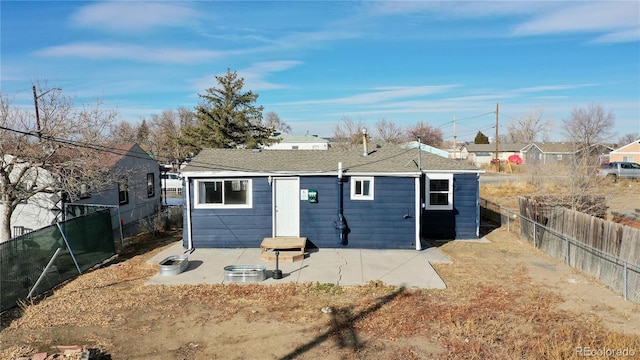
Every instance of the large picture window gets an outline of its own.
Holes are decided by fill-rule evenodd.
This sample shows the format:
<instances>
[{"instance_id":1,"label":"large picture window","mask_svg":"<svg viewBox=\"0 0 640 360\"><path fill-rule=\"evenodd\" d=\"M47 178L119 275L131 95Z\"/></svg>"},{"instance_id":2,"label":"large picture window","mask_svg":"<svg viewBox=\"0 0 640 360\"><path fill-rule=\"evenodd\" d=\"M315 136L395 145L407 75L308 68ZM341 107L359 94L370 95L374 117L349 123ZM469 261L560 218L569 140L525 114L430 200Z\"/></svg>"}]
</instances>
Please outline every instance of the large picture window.
<instances>
[{"instance_id":1,"label":"large picture window","mask_svg":"<svg viewBox=\"0 0 640 360\"><path fill-rule=\"evenodd\" d=\"M351 177L351 200L374 200L374 177Z\"/></svg>"},{"instance_id":2,"label":"large picture window","mask_svg":"<svg viewBox=\"0 0 640 360\"><path fill-rule=\"evenodd\" d=\"M223 180L195 180L195 208L248 208L252 207L251 186L251 180L240 180L227 179Z\"/></svg>"},{"instance_id":3,"label":"large picture window","mask_svg":"<svg viewBox=\"0 0 640 360\"><path fill-rule=\"evenodd\" d=\"M426 208L429 210L453 210L453 174L428 174L426 179L427 197L427 201Z\"/></svg>"}]
</instances>

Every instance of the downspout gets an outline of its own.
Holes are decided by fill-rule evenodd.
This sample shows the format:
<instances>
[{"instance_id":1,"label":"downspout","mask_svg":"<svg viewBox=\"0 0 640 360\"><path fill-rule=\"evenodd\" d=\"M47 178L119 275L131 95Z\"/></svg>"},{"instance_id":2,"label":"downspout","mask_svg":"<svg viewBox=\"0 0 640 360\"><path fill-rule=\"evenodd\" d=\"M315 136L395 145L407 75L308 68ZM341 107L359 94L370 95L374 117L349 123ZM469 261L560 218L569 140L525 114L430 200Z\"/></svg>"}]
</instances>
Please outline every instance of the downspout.
<instances>
[{"instance_id":1,"label":"downspout","mask_svg":"<svg viewBox=\"0 0 640 360\"><path fill-rule=\"evenodd\" d=\"M419 176L416 180L416 198L415 211L416 215L415 219L416 223L416 250L422 250L421 241L421 223L423 203L423 182L422 180L423 176L421 160L421 139L418 135L418 164Z\"/></svg>"},{"instance_id":2,"label":"downspout","mask_svg":"<svg viewBox=\"0 0 640 360\"><path fill-rule=\"evenodd\" d=\"M185 185L185 196L186 202L185 206L187 207L186 211L187 217L186 222L188 251L192 251L193 249L192 235L191 216L191 197L190 184L191 182L189 177L185 175L184 181Z\"/></svg>"},{"instance_id":3,"label":"downspout","mask_svg":"<svg viewBox=\"0 0 640 360\"><path fill-rule=\"evenodd\" d=\"M337 180L338 190L338 220L335 224L335 226L340 232L339 236L340 240L340 245L346 246L348 242L347 241L346 232L347 234L347 226L344 219L343 212L343 200L342 167L342 162L338 162L338 176Z\"/></svg>"},{"instance_id":4,"label":"downspout","mask_svg":"<svg viewBox=\"0 0 640 360\"><path fill-rule=\"evenodd\" d=\"M422 199L421 192L422 194L421 179L421 175L415 179L415 212L416 216L415 216L416 246L416 250L422 250L421 241L421 217L422 203Z\"/></svg>"}]
</instances>

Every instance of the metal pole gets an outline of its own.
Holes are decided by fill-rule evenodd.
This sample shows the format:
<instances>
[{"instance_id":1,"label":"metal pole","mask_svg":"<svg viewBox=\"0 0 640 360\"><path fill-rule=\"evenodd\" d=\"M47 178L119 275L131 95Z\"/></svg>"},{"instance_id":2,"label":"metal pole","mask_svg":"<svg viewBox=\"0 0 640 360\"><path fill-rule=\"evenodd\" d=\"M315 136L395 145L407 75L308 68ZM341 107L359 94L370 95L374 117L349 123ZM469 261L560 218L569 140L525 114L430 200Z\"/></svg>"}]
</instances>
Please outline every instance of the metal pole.
<instances>
[{"instance_id":1,"label":"metal pole","mask_svg":"<svg viewBox=\"0 0 640 360\"><path fill-rule=\"evenodd\" d=\"M418 143L418 166L420 172L422 170L421 161L421 140L420 136L417 137Z\"/></svg>"},{"instance_id":2,"label":"metal pole","mask_svg":"<svg viewBox=\"0 0 640 360\"><path fill-rule=\"evenodd\" d=\"M281 279L282 277L282 272L279 268L279 250L277 250L275 251L276 257L276 269L274 270L273 277L275 279Z\"/></svg>"},{"instance_id":3,"label":"metal pole","mask_svg":"<svg viewBox=\"0 0 640 360\"><path fill-rule=\"evenodd\" d=\"M65 234L62 229L60 225L60 223L56 223L57 226L61 234L69 252L79 273L82 274L82 272L75 257L71 248L69 245L68 241Z\"/></svg>"},{"instance_id":4,"label":"metal pole","mask_svg":"<svg viewBox=\"0 0 640 360\"><path fill-rule=\"evenodd\" d=\"M48 263L43 270L43 271L29 292L27 296L27 299L32 297L33 293L40 283L57 257L59 253L62 249L58 248Z\"/></svg>"}]
</instances>

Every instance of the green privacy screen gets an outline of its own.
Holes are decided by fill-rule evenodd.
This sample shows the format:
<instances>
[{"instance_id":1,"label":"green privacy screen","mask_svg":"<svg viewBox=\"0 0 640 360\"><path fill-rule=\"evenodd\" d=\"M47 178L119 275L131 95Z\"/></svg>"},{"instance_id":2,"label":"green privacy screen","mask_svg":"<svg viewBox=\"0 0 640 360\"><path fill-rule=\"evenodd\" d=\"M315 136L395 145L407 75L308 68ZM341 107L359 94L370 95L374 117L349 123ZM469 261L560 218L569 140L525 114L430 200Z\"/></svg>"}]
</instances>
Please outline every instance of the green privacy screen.
<instances>
[{"instance_id":1,"label":"green privacy screen","mask_svg":"<svg viewBox=\"0 0 640 360\"><path fill-rule=\"evenodd\" d=\"M92 213L33 231L0 244L0 310L5 310L15 306L18 300L36 296L49 290L61 283L77 276L83 272L115 255L115 249L109 209Z\"/></svg>"}]
</instances>

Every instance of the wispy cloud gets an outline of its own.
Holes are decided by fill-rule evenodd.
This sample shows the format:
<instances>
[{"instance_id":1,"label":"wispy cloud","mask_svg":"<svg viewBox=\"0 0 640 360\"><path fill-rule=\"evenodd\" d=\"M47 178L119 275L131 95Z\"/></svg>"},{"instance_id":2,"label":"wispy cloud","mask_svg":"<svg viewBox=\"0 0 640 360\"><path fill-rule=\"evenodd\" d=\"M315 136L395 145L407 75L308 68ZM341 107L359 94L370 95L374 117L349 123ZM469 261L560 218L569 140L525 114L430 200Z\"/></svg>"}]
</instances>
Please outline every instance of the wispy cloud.
<instances>
[{"instance_id":1,"label":"wispy cloud","mask_svg":"<svg viewBox=\"0 0 640 360\"><path fill-rule=\"evenodd\" d=\"M83 42L49 47L36 52L36 55L44 57L68 57L83 58L103 60L132 60L141 62L158 63L177 63L181 64L196 63L202 63L231 53L209 50L198 50L179 48L168 48L148 47L123 43L91 43Z\"/></svg>"},{"instance_id":2,"label":"wispy cloud","mask_svg":"<svg viewBox=\"0 0 640 360\"><path fill-rule=\"evenodd\" d=\"M247 68L239 70L238 74L245 79L245 87L254 91L265 90L289 88L291 85L273 83L268 81L267 78L273 73L285 71L301 64L301 61L273 61L269 62L259 62Z\"/></svg>"},{"instance_id":3,"label":"wispy cloud","mask_svg":"<svg viewBox=\"0 0 640 360\"><path fill-rule=\"evenodd\" d=\"M404 99L422 96L426 96L446 92L458 86L451 83L451 85L415 86L406 86L384 87L375 88L367 92L350 96L337 98L312 100L284 103L281 105L299 105L303 104L312 105L328 104L337 105L358 105L375 104L380 107L384 102L400 99Z\"/></svg>"},{"instance_id":4,"label":"wispy cloud","mask_svg":"<svg viewBox=\"0 0 640 360\"><path fill-rule=\"evenodd\" d=\"M281 72L302 64L298 61L282 60L284 61L259 62L254 64L249 67L239 70L231 69L231 71L237 71L238 76L244 80L244 84L243 91L251 90L255 92L260 91L269 90L290 88L292 85L274 83L267 80L273 73ZM214 75L208 75L204 77L196 79L192 81L193 87L196 91L200 92L206 89L217 86ZM216 74L220 76L225 74Z\"/></svg>"},{"instance_id":5,"label":"wispy cloud","mask_svg":"<svg viewBox=\"0 0 640 360\"><path fill-rule=\"evenodd\" d=\"M522 93L526 94L530 93L547 92L553 91L572 90L586 87L590 87L597 86L597 84L556 84L552 85L547 85L528 87L520 88L512 90L509 92L521 94Z\"/></svg>"},{"instance_id":6,"label":"wispy cloud","mask_svg":"<svg viewBox=\"0 0 640 360\"><path fill-rule=\"evenodd\" d=\"M145 30L160 26L173 26L184 22L197 16L197 13L192 9L182 4L163 2L111 1L109 2L96 3L85 6L72 15L70 19L72 25L80 27L101 29L112 32L124 32Z\"/></svg>"},{"instance_id":7,"label":"wispy cloud","mask_svg":"<svg viewBox=\"0 0 640 360\"><path fill-rule=\"evenodd\" d=\"M599 43L607 40L624 41L639 41L640 27L640 4L636 1L608 1L606 2L571 2L566 6L536 16L532 19L517 26L513 33L517 35L538 35L558 33L601 32L606 34L599 37Z\"/></svg>"},{"instance_id":8,"label":"wispy cloud","mask_svg":"<svg viewBox=\"0 0 640 360\"><path fill-rule=\"evenodd\" d=\"M616 32L611 32L596 38L591 42L596 43L616 43L629 42L640 41L640 27L630 29Z\"/></svg>"},{"instance_id":9,"label":"wispy cloud","mask_svg":"<svg viewBox=\"0 0 640 360\"><path fill-rule=\"evenodd\" d=\"M417 13L430 14L437 17L456 18L473 18L495 16L510 16L520 14L530 14L550 6L544 2L526 1L418 1L373 1L375 2L365 3L364 7L369 15L376 16L385 16L415 14Z\"/></svg>"},{"instance_id":10,"label":"wispy cloud","mask_svg":"<svg viewBox=\"0 0 640 360\"><path fill-rule=\"evenodd\" d=\"M639 41L640 37L640 3L636 1L626 1L578 1L562 2L540 1L476 1L454 2L422 1L378 1L364 4L368 16L378 17L385 16L400 16L414 14L423 14L435 19L472 19L504 18L506 24L517 22L512 32L504 31L505 35L510 34L516 36L532 36L568 33L594 33L597 37L591 42L598 43Z\"/></svg>"}]
</instances>

